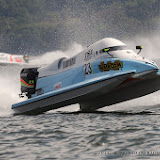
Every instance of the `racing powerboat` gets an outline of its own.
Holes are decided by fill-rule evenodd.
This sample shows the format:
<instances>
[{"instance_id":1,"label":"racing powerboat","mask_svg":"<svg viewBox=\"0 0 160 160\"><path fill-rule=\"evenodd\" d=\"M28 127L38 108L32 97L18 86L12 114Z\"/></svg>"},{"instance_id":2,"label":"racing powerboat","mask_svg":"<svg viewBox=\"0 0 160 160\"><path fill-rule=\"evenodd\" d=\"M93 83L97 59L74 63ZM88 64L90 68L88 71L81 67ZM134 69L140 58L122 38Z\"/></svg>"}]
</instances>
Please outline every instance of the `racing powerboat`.
<instances>
[{"instance_id":1,"label":"racing powerboat","mask_svg":"<svg viewBox=\"0 0 160 160\"><path fill-rule=\"evenodd\" d=\"M6 53L2 53L1 51L0 56L0 66L4 66L19 65L26 65L29 61L29 57L26 55L15 55Z\"/></svg>"},{"instance_id":2,"label":"racing powerboat","mask_svg":"<svg viewBox=\"0 0 160 160\"><path fill-rule=\"evenodd\" d=\"M160 72L158 67L154 61L145 58L131 50L127 49L127 45L117 39L109 38L105 38L89 46L81 52L70 58L63 57L44 67L25 68L20 72L21 82L21 92L20 97L27 97L28 99L12 105L15 114L39 114L54 109L77 103L79 103L81 111L87 112L91 112L103 107L133 99L152 93L160 89ZM140 53L143 46L136 46Z\"/></svg>"}]
</instances>

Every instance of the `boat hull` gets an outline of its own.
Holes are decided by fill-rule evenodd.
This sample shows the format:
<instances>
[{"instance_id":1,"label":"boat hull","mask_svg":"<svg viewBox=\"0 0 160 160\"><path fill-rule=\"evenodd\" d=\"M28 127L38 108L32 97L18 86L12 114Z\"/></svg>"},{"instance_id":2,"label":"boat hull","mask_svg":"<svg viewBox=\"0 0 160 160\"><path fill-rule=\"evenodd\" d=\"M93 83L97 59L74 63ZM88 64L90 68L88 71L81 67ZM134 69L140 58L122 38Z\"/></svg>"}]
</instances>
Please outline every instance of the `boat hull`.
<instances>
[{"instance_id":1,"label":"boat hull","mask_svg":"<svg viewBox=\"0 0 160 160\"><path fill-rule=\"evenodd\" d=\"M145 80L142 80L138 82L135 82L129 85L121 87L118 87L112 91L103 95L97 96L95 101L95 99L91 99L87 101L80 103L80 110L84 112L90 112L95 111L95 110L103 107L108 106L122 102L130 100L144 96L150 94L159 90L160 90L160 77L158 77L154 78Z\"/></svg>"},{"instance_id":2,"label":"boat hull","mask_svg":"<svg viewBox=\"0 0 160 160\"><path fill-rule=\"evenodd\" d=\"M47 111L63 107L69 105L73 104L78 103L80 104L93 98L94 99L100 95L106 94L118 86L125 80L129 77L134 74L134 72L130 72L125 74L116 76L114 78L104 79L100 81L96 81L93 83L86 85L80 86L77 88L64 92L54 95L43 98L39 98L39 99L34 101L30 100L25 101L21 103L13 105L12 108L15 112L15 114L29 114L31 115L40 114Z\"/></svg>"},{"instance_id":3,"label":"boat hull","mask_svg":"<svg viewBox=\"0 0 160 160\"><path fill-rule=\"evenodd\" d=\"M160 89L159 80L159 69L155 62L152 61L140 56L131 50L125 49L125 44L117 40L108 38L110 39L103 39L95 43L88 47L83 51L74 56L69 58L63 57L44 67L37 68L35 74L32 74L33 68L26 69L22 70L20 77L21 77L21 96L26 95L28 100L12 105L12 108L15 112L15 114L39 114L54 109L60 108L72 104L79 103L81 111L93 111L99 108L136 98L152 93Z\"/></svg>"}]
</instances>

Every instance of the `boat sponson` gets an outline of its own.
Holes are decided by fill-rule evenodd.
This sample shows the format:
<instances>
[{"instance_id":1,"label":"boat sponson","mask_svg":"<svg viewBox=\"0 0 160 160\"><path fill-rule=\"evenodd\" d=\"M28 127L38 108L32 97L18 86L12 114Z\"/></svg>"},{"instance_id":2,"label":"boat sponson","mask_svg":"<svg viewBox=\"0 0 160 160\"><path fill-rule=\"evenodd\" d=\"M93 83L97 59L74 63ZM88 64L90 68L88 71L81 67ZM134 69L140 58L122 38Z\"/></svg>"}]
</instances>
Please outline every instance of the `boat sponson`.
<instances>
[{"instance_id":1,"label":"boat sponson","mask_svg":"<svg viewBox=\"0 0 160 160\"><path fill-rule=\"evenodd\" d=\"M39 95L39 99L34 101L32 99L26 100L28 101L21 102L12 106L12 108L15 112L15 114L38 114L54 109L60 108L71 104L80 103L84 101L87 101L87 99L94 98L105 93L105 94L111 90L113 88L117 86L121 83L126 79L132 75L135 74L135 71L131 71L123 73L125 72L123 72L115 75L112 75L112 77L104 76L100 79L99 77L97 80L92 81L89 83L81 85L78 86L80 87L73 88L64 92L57 92L60 94L56 94L48 96L47 96L44 98L40 98L40 96Z\"/></svg>"},{"instance_id":2,"label":"boat sponson","mask_svg":"<svg viewBox=\"0 0 160 160\"><path fill-rule=\"evenodd\" d=\"M112 91L102 96L99 96L95 99L91 99L87 101L81 103L80 106L81 111L88 112L95 111L95 110L103 107L108 106L122 102L129 100L130 100L144 96L148 94L150 94L159 90L160 90L160 76L158 76L158 77L150 79L143 80L133 83L132 82L130 86L126 85L123 86L125 87L118 87Z\"/></svg>"}]
</instances>

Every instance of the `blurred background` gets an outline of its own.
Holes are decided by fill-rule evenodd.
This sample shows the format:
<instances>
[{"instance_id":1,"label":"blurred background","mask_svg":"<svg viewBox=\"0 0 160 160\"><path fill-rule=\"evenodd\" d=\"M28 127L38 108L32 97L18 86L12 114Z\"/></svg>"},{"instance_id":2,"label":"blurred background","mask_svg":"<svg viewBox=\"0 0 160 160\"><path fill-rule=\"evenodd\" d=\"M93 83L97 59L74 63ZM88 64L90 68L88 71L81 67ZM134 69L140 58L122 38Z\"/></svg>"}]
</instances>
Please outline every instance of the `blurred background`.
<instances>
[{"instance_id":1,"label":"blurred background","mask_svg":"<svg viewBox=\"0 0 160 160\"><path fill-rule=\"evenodd\" d=\"M112 37L129 42L131 45L133 42L156 43L160 40L159 36L160 34L160 0L77 0L6 0L0 0L0 52L3 52L15 54L20 54L37 55L55 50L60 50L65 51L74 42L83 46L87 46L96 41L102 38L108 37ZM159 47L159 41L158 43L156 47Z\"/></svg>"}]
</instances>

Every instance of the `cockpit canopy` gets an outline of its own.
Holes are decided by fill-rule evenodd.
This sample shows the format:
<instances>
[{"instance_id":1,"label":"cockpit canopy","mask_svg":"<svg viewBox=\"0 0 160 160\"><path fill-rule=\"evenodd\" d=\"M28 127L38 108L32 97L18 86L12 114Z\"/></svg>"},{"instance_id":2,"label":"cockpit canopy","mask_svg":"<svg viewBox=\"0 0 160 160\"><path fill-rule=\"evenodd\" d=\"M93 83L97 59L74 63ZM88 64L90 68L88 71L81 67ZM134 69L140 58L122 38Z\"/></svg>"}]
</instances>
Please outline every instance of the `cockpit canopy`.
<instances>
[{"instance_id":1,"label":"cockpit canopy","mask_svg":"<svg viewBox=\"0 0 160 160\"><path fill-rule=\"evenodd\" d=\"M83 65L98 59L117 58L130 59L144 61L150 63L148 60L142 57L133 51L132 50L128 50L126 44L116 39L112 38L105 38L91 45L81 52L72 57L68 58L67 57L63 57L46 66L39 69L38 68L39 73L39 77L47 76L55 74L61 72L62 70L66 70L76 66Z\"/></svg>"},{"instance_id":2,"label":"cockpit canopy","mask_svg":"<svg viewBox=\"0 0 160 160\"><path fill-rule=\"evenodd\" d=\"M111 49L120 49L118 48L114 48L117 47L122 47L120 46L124 47L127 45L119 40L112 38L105 38L96 42L87 48L92 48L94 50Z\"/></svg>"}]
</instances>

